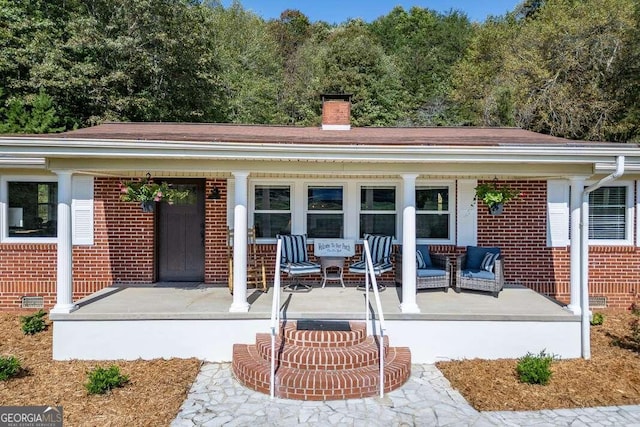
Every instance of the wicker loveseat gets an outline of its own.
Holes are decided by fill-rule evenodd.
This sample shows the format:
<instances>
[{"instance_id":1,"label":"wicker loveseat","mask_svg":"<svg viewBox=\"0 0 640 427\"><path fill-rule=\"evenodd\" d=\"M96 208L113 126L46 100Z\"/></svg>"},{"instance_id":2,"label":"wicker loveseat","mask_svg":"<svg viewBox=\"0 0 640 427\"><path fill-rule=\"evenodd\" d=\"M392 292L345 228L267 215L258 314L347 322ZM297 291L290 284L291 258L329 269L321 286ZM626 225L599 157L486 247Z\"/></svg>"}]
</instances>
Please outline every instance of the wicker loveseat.
<instances>
[{"instance_id":1,"label":"wicker loveseat","mask_svg":"<svg viewBox=\"0 0 640 427\"><path fill-rule=\"evenodd\" d=\"M450 261L448 256L444 255L430 253L428 245L416 245L416 257L412 257L411 262L416 262L417 269L416 272L416 289L422 289L443 288L446 293L450 285ZM395 283L402 285L403 280L402 275L402 265L403 259L401 250L396 254Z\"/></svg>"},{"instance_id":2,"label":"wicker loveseat","mask_svg":"<svg viewBox=\"0 0 640 427\"><path fill-rule=\"evenodd\" d=\"M497 298L504 285L503 260L500 248L496 248L467 246L466 253L457 257L456 270L456 292L460 292L461 289L466 289L490 292Z\"/></svg>"}]
</instances>

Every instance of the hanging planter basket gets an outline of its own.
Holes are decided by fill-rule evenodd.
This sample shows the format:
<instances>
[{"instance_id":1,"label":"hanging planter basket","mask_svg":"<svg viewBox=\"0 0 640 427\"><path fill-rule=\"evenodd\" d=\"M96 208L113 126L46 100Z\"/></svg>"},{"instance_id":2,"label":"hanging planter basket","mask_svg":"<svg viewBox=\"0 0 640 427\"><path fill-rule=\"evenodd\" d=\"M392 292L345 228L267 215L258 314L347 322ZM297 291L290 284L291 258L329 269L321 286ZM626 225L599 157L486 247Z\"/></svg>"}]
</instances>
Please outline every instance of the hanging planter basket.
<instances>
[{"instance_id":1,"label":"hanging planter basket","mask_svg":"<svg viewBox=\"0 0 640 427\"><path fill-rule=\"evenodd\" d=\"M148 213L153 212L154 212L155 204L155 202L153 201L142 201L141 204L142 212Z\"/></svg>"},{"instance_id":2,"label":"hanging planter basket","mask_svg":"<svg viewBox=\"0 0 640 427\"><path fill-rule=\"evenodd\" d=\"M490 215L501 215L503 212L504 204L502 203L497 203L488 207Z\"/></svg>"}]
</instances>

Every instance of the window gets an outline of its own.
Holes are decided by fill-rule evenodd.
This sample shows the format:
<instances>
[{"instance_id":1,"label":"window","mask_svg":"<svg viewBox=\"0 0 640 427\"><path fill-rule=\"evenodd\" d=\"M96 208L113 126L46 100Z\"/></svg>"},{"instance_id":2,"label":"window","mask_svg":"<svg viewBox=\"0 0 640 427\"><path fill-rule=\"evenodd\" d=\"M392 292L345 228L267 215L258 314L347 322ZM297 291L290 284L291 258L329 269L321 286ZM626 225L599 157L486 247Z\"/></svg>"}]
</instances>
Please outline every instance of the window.
<instances>
[{"instance_id":1,"label":"window","mask_svg":"<svg viewBox=\"0 0 640 427\"><path fill-rule=\"evenodd\" d=\"M307 235L311 238L342 238L344 230L343 191L342 186L313 187L309 186L307 190Z\"/></svg>"},{"instance_id":2,"label":"window","mask_svg":"<svg viewBox=\"0 0 640 427\"><path fill-rule=\"evenodd\" d=\"M441 187L430 186L426 187L416 187L416 237L419 239L439 239L450 240L450 227L451 219L449 199L449 186Z\"/></svg>"},{"instance_id":3,"label":"window","mask_svg":"<svg viewBox=\"0 0 640 427\"><path fill-rule=\"evenodd\" d=\"M57 237L57 183L53 182L8 182L8 236L25 238L32 237Z\"/></svg>"},{"instance_id":4,"label":"window","mask_svg":"<svg viewBox=\"0 0 640 427\"><path fill-rule=\"evenodd\" d=\"M366 234L386 235L395 236L396 232L396 187L361 186L360 191L360 203L359 236L362 238Z\"/></svg>"},{"instance_id":5,"label":"window","mask_svg":"<svg viewBox=\"0 0 640 427\"><path fill-rule=\"evenodd\" d=\"M627 203L627 187L618 186L614 187L602 187L594 191L589 194L589 239L596 240L622 240L626 239L627 233L626 221Z\"/></svg>"},{"instance_id":6,"label":"window","mask_svg":"<svg viewBox=\"0 0 640 427\"><path fill-rule=\"evenodd\" d=\"M275 238L277 234L289 234L291 231L291 187L288 185L256 185L254 192L255 207L254 212L254 226L257 238Z\"/></svg>"}]
</instances>

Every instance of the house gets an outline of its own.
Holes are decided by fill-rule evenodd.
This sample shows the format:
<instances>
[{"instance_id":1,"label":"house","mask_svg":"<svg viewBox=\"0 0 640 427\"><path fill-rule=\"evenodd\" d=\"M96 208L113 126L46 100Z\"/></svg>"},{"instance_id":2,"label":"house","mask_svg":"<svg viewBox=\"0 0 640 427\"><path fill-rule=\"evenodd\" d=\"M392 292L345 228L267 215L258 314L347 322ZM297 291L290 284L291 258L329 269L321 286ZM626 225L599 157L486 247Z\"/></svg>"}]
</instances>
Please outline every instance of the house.
<instances>
[{"instance_id":1,"label":"house","mask_svg":"<svg viewBox=\"0 0 640 427\"><path fill-rule=\"evenodd\" d=\"M348 100L327 100L324 105L322 128L212 124L144 123L110 123L60 134L0 137L0 308L7 310L41 305L50 309L54 327L54 358L200 357L211 360L229 360L232 342L244 342L259 330L267 331L268 316L261 316L258 306L269 294L255 296L246 290L246 247L238 244L233 249L234 293L228 293L227 227L239 235L254 227L262 256L266 261L268 281L273 284L276 233L307 234L311 243L317 237L345 237L359 242L365 232L394 235L395 251L411 254L417 244L428 244L432 251L454 257L470 246L498 246L504 255L505 280L511 287L498 297L449 292L440 308L427 306L442 295L415 291L415 279L405 277L397 311L388 318L391 338L411 348L415 362L464 357L511 357L545 348L564 357L589 357L587 306L627 308L638 298L640 270L640 149L637 145L572 141L513 128L350 128ZM149 175L157 181L166 181L191 191L192 202L171 206L161 203L153 213L143 212L138 204L120 201L120 182ZM524 195L506 206L503 215L493 217L474 197L477 184L492 180L519 189ZM179 310L170 312L167 304L187 297L187 292L170 294L168 288L185 289L195 283L205 283L200 298L212 298L220 309L215 313L191 300ZM319 305L327 304L325 317L348 317L331 313L333 289L313 289ZM516 306L507 293L517 289L545 300ZM104 305L101 313L89 309L120 300L118 309ZM331 197L331 209L311 200ZM345 281L353 285L363 278L346 273ZM413 263L406 263L405 275L416 275ZM564 309L537 294L558 300ZM393 272L380 278L393 283ZM420 205L416 200L438 201ZM388 287L385 298L395 294Z\"/></svg>"}]
</instances>

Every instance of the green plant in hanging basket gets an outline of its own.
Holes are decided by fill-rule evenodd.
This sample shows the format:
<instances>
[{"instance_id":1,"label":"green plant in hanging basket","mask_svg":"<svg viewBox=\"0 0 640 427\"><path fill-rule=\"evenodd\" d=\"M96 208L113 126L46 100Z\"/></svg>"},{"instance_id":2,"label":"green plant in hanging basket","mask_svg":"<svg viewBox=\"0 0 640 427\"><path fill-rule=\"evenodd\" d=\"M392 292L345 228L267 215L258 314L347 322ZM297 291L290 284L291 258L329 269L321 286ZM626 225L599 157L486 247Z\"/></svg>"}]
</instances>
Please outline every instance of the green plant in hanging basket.
<instances>
[{"instance_id":1,"label":"green plant in hanging basket","mask_svg":"<svg viewBox=\"0 0 640 427\"><path fill-rule=\"evenodd\" d=\"M493 182L486 182L478 185L475 189L475 200L482 200L489 208L493 208L495 205L504 204L521 196L521 192L508 186L499 186Z\"/></svg>"},{"instance_id":2,"label":"green plant in hanging basket","mask_svg":"<svg viewBox=\"0 0 640 427\"><path fill-rule=\"evenodd\" d=\"M171 204L179 200L185 199L189 194L189 190L181 191L176 189L166 182L158 183L154 182L149 176L140 180L124 182L120 183L120 191L121 193L120 200L127 202L137 202L141 203L160 202L165 201Z\"/></svg>"}]
</instances>

